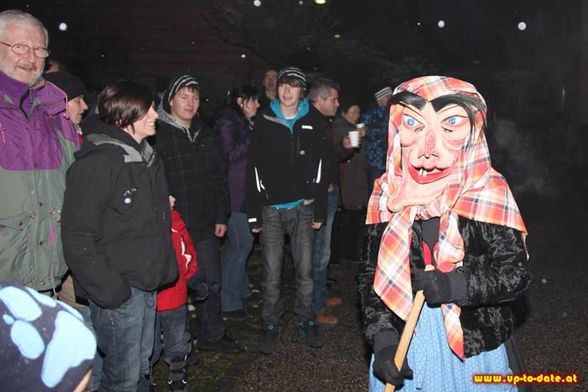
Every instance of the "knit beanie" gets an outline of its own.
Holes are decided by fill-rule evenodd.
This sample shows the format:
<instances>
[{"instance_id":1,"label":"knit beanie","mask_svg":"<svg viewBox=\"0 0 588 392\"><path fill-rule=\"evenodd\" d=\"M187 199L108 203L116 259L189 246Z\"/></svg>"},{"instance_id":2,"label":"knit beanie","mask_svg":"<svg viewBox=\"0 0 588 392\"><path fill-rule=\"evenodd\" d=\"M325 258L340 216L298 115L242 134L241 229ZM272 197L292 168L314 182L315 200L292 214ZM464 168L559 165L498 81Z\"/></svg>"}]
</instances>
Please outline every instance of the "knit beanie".
<instances>
[{"instance_id":1,"label":"knit beanie","mask_svg":"<svg viewBox=\"0 0 588 392\"><path fill-rule=\"evenodd\" d=\"M374 95L376 100L378 100L384 97L393 95L392 94L392 90L391 87L385 87L380 90L376 92L375 93Z\"/></svg>"},{"instance_id":2,"label":"knit beanie","mask_svg":"<svg viewBox=\"0 0 588 392\"><path fill-rule=\"evenodd\" d=\"M280 70L278 74L277 81L278 86L284 77L291 77L297 79L300 85L305 92L307 88L307 81L306 76L303 71L299 68L294 66L289 66Z\"/></svg>"},{"instance_id":3,"label":"knit beanie","mask_svg":"<svg viewBox=\"0 0 588 392\"><path fill-rule=\"evenodd\" d=\"M87 94L87 89L81 79L76 76L65 71L58 71L44 74L44 79L49 81L65 92L69 101L79 96Z\"/></svg>"},{"instance_id":4,"label":"knit beanie","mask_svg":"<svg viewBox=\"0 0 588 392\"><path fill-rule=\"evenodd\" d=\"M196 78L191 75L187 74L183 74L178 76L171 81L168 87L163 94L161 103L163 108L167 113L171 113L171 107L169 103L174 97L178 91L185 87L193 88L199 91L200 89L199 83Z\"/></svg>"},{"instance_id":5,"label":"knit beanie","mask_svg":"<svg viewBox=\"0 0 588 392\"><path fill-rule=\"evenodd\" d=\"M70 392L78 385L92 365L96 350L96 340L93 332L84 324L82 316L70 306L30 289L0 279L0 364L0 381L1 389L13 392L37 391Z\"/></svg>"}]
</instances>

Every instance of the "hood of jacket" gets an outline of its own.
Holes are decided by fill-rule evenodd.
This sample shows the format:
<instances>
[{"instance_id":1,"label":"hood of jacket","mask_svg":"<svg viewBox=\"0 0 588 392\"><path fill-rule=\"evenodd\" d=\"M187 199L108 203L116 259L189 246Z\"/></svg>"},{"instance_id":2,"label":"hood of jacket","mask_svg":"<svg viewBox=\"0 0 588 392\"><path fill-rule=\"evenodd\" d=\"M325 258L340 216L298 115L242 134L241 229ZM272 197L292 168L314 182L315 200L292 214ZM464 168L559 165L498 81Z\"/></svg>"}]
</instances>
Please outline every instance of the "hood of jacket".
<instances>
[{"instance_id":1,"label":"hood of jacket","mask_svg":"<svg viewBox=\"0 0 588 392\"><path fill-rule=\"evenodd\" d=\"M104 145L116 146L123 150L124 163L135 162L145 162L149 167L153 164L155 157L153 148L144 139L140 144L129 134L116 126L107 124L94 115L86 120L83 125L83 132L87 135L81 148L76 154L76 158L81 158L87 155L96 149L103 148Z\"/></svg>"}]
</instances>

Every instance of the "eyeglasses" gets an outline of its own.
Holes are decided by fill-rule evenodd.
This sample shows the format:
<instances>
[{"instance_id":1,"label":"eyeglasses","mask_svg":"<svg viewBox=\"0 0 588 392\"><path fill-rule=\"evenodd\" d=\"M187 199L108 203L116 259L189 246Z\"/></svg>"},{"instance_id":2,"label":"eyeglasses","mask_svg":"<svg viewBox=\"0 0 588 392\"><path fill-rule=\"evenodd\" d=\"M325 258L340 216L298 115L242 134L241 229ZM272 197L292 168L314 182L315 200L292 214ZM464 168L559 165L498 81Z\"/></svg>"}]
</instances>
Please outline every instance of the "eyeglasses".
<instances>
[{"instance_id":1,"label":"eyeglasses","mask_svg":"<svg viewBox=\"0 0 588 392\"><path fill-rule=\"evenodd\" d=\"M24 55L28 53L32 49L36 57L41 58L47 58L50 53L46 48L38 47L32 47L25 44L15 44L11 45L7 43L0 41L0 44L10 47L12 52L18 55Z\"/></svg>"}]
</instances>

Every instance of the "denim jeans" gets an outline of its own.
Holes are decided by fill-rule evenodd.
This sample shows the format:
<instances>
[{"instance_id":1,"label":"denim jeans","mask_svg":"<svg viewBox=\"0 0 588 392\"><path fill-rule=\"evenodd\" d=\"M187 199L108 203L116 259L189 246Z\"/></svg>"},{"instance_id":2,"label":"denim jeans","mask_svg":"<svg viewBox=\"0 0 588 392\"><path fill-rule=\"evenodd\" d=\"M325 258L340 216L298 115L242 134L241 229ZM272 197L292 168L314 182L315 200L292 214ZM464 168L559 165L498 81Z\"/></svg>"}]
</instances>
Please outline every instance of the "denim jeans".
<instances>
[{"instance_id":1,"label":"denim jeans","mask_svg":"<svg viewBox=\"0 0 588 392\"><path fill-rule=\"evenodd\" d=\"M221 287L220 274L220 256L219 239L215 236L203 240L194 242L199 264L199 272L187 282L190 289L194 290L202 278L208 287L208 297L203 301L195 304L197 317L197 337L200 341L211 342L217 342L225 335L225 324L220 315L221 307L221 302L220 291Z\"/></svg>"},{"instance_id":2,"label":"denim jeans","mask_svg":"<svg viewBox=\"0 0 588 392\"><path fill-rule=\"evenodd\" d=\"M284 307L280 295L280 286L284 255L284 238L287 233L290 237L290 244L295 272L296 290L294 309L295 324L302 324L312 319L313 280L312 271L312 262L313 244L315 233L311 226L315 207L311 204L288 209L278 209L271 207L263 207L262 212L263 224L260 238L262 250L263 276L262 283L263 298L262 313L263 326L274 325L281 325L281 319L284 312Z\"/></svg>"},{"instance_id":3,"label":"denim jeans","mask_svg":"<svg viewBox=\"0 0 588 392\"><path fill-rule=\"evenodd\" d=\"M153 354L151 360L151 364L155 364L159 359L163 348L165 362L169 364L174 358L179 357L183 358L190 353L191 345L191 339L187 329L187 307L184 305L176 309L164 311L159 311L156 313L155 334ZM161 336L163 333L163 345L162 347Z\"/></svg>"},{"instance_id":4,"label":"denim jeans","mask_svg":"<svg viewBox=\"0 0 588 392\"><path fill-rule=\"evenodd\" d=\"M104 353L100 391L124 391L133 392L137 391L140 383L149 372L149 359L153 349L156 306L156 293L143 291L135 288L131 288L131 297L118 308L112 309L101 308L90 300L90 307L92 319L97 336L99 349Z\"/></svg>"},{"instance_id":5,"label":"denim jeans","mask_svg":"<svg viewBox=\"0 0 588 392\"><path fill-rule=\"evenodd\" d=\"M221 295L221 309L225 312L239 310L243 309L243 299L248 297L252 294L249 289L249 279L246 267L247 260L253 245L253 237L248 222L246 213L231 212L228 222L228 249L222 262L221 271L222 276Z\"/></svg>"},{"instance_id":6,"label":"denim jeans","mask_svg":"<svg viewBox=\"0 0 588 392\"><path fill-rule=\"evenodd\" d=\"M334 190L328 193L328 200L326 221L316 233L313 256L314 283L313 304L313 312L317 313L325 309L325 302L327 294L327 273L331 252L331 236L334 217L337 209L339 196L339 189L336 185Z\"/></svg>"},{"instance_id":7,"label":"denim jeans","mask_svg":"<svg viewBox=\"0 0 588 392\"><path fill-rule=\"evenodd\" d=\"M86 389L90 391L98 391L100 384L100 380L102 372L102 362L103 360L99 350L97 350L94 359L92 367L92 374L89 382ZM84 321L88 327L95 331L92 321L91 316L91 312L89 306L80 306L74 308L78 310L84 319Z\"/></svg>"}]
</instances>

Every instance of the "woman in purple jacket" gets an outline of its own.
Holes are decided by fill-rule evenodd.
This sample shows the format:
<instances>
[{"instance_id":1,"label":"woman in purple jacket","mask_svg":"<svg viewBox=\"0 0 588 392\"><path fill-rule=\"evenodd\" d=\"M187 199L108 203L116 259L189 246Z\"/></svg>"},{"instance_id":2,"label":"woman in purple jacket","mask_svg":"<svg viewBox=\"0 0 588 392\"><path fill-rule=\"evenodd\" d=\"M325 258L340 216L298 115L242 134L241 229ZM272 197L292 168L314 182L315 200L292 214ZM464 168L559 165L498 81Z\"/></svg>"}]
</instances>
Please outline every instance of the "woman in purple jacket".
<instances>
[{"instance_id":1,"label":"woman in purple jacket","mask_svg":"<svg viewBox=\"0 0 588 392\"><path fill-rule=\"evenodd\" d=\"M246 269L246 262L253 245L253 239L243 207L245 196L245 180L246 158L253 126L253 118L256 114L259 107L258 97L259 93L255 87L246 85L232 90L228 98L228 107L223 117L218 120L215 127L221 137L223 153L227 163L231 212L229 217L227 234L229 243L229 248L222 262L221 269L221 310L225 316L241 318L245 316L243 301L251 295L249 288L249 280Z\"/></svg>"}]
</instances>

